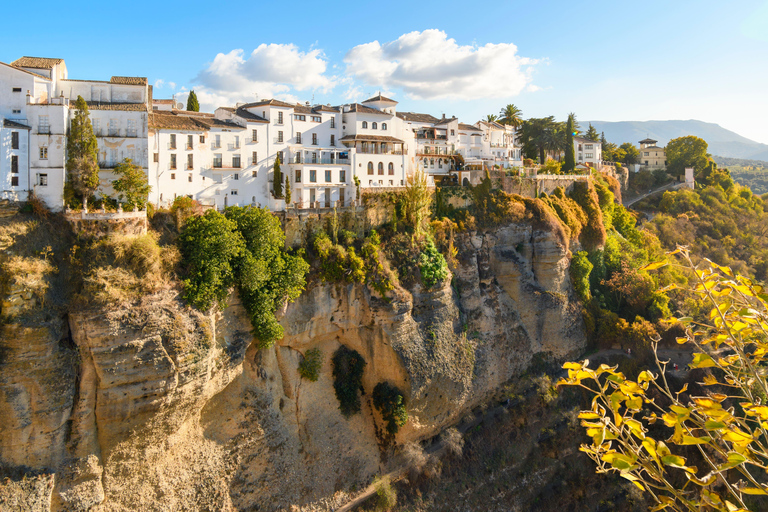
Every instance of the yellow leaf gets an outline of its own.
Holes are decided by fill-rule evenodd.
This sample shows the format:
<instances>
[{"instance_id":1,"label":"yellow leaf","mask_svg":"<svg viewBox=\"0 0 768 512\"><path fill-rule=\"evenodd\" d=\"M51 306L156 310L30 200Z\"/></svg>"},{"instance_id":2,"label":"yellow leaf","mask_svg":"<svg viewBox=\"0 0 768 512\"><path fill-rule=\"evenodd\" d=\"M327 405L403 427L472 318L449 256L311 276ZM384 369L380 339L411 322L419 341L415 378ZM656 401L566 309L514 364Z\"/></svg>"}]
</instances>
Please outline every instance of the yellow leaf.
<instances>
[{"instance_id":1,"label":"yellow leaf","mask_svg":"<svg viewBox=\"0 0 768 512\"><path fill-rule=\"evenodd\" d=\"M689 365L692 368L702 368L713 367L717 366L713 359L707 354L701 353L695 353L693 360Z\"/></svg>"},{"instance_id":2,"label":"yellow leaf","mask_svg":"<svg viewBox=\"0 0 768 512\"><path fill-rule=\"evenodd\" d=\"M713 385L717 385L718 383L717 379L713 376L713 375L709 374L704 377L704 380L703 384L708 386Z\"/></svg>"},{"instance_id":3,"label":"yellow leaf","mask_svg":"<svg viewBox=\"0 0 768 512\"><path fill-rule=\"evenodd\" d=\"M579 419L598 419L602 417L602 416L594 412L590 411L581 411L578 416Z\"/></svg>"},{"instance_id":4,"label":"yellow leaf","mask_svg":"<svg viewBox=\"0 0 768 512\"><path fill-rule=\"evenodd\" d=\"M709 395L718 402L721 402L727 398L728 398L727 395L722 394L718 393L713 393Z\"/></svg>"},{"instance_id":5,"label":"yellow leaf","mask_svg":"<svg viewBox=\"0 0 768 512\"><path fill-rule=\"evenodd\" d=\"M664 266L668 265L668 261L657 261L640 268L640 270L643 270L648 271L653 270L664 267Z\"/></svg>"},{"instance_id":6,"label":"yellow leaf","mask_svg":"<svg viewBox=\"0 0 768 512\"><path fill-rule=\"evenodd\" d=\"M761 488L747 487L743 488L741 488L740 491L745 494L756 495L768 495L768 492Z\"/></svg>"},{"instance_id":7,"label":"yellow leaf","mask_svg":"<svg viewBox=\"0 0 768 512\"><path fill-rule=\"evenodd\" d=\"M689 445L706 444L712 439L707 436L697 438L692 436L684 435L681 445Z\"/></svg>"},{"instance_id":8,"label":"yellow leaf","mask_svg":"<svg viewBox=\"0 0 768 512\"><path fill-rule=\"evenodd\" d=\"M677 337L676 340L677 343L681 345L686 343L688 340L688 338L686 337Z\"/></svg>"}]
</instances>

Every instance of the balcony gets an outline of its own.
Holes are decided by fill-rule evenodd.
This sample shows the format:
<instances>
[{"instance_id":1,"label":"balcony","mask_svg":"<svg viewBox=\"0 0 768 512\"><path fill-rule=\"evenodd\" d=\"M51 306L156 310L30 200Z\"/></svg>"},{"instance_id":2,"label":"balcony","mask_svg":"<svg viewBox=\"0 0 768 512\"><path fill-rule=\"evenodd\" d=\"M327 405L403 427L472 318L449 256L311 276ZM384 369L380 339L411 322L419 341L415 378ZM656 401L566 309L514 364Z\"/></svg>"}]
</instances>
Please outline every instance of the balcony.
<instances>
[{"instance_id":1,"label":"balcony","mask_svg":"<svg viewBox=\"0 0 768 512\"><path fill-rule=\"evenodd\" d=\"M177 148L176 144L174 143L168 143L167 145L167 149L170 150L176 150ZM114 135L109 135L112 136Z\"/></svg>"},{"instance_id":2,"label":"balcony","mask_svg":"<svg viewBox=\"0 0 768 512\"><path fill-rule=\"evenodd\" d=\"M239 143L229 143L228 146L228 150L233 150L240 149L240 147L241 147Z\"/></svg>"},{"instance_id":3,"label":"balcony","mask_svg":"<svg viewBox=\"0 0 768 512\"><path fill-rule=\"evenodd\" d=\"M362 149L362 148L357 150L357 154L370 154L393 155L402 155L405 153L401 150L388 150L382 151L379 149L374 149L368 148Z\"/></svg>"},{"instance_id":4,"label":"balcony","mask_svg":"<svg viewBox=\"0 0 768 512\"><path fill-rule=\"evenodd\" d=\"M245 144L254 144L258 143L258 139L248 138L245 139Z\"/></svg>"},{"instance_id":5,"label":"balcony","mask_svg":"<svg viewBox=\"0 0 768 512\"><path fill-rule=\"evenodd\" d=\"M219 142L212 142L211 145L211 149L221 149L221 143Z\"/></svg>"},{"instance_id":6,"label":"balcony","mask_svg":"<svg viewBox=\"0 0 768 512\"><path fill-rule=\"evenodd\" d=\"M39 134L50 135L51 133L51 131L50 126L39 126L37 132Z\"/></svg>"},{"instance_id":7,"label":"balcony","mask_svg":"<svg viewBox=\"0 0 768 512\"><path fill-rule=\"evenodd\" d=\"M193 145L191 144L186 144L185 149L188 150L193 150Z\"/></svg>"},{"instance_id":8,"label":"balcony","mask_svg":"<svg viewBox=\"0 0 768 512\"><path fill-rule=\"evenodd\" d=\"M326 157L322 158L318 158L314 159L310 158L306 159L294 159L294 161L288 163L290 164L311 165L315 164L330 165L347 165L351 162L349 158L333 158Z\"/></svg>"},{"instance_id":9,"label":"balcony","mask_svg":"<svg viewBox=\"0 0 768 512\"><path fill-rule=\"evenodd\" d=\"M274 137L273 139L273 143L277 144L281 144L285 143L284 139L281 137Z\"/></svg>"}]
</instances>

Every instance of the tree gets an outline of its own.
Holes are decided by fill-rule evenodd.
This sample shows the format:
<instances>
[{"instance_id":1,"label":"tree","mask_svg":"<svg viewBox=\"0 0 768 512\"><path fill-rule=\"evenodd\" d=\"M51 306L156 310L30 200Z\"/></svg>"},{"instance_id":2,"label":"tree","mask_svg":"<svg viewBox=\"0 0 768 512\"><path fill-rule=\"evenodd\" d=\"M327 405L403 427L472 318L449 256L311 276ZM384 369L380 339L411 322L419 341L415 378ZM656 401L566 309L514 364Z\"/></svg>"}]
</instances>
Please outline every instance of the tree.
<instances>
[{"instance_id":1,"label":"tree","mask_svg":"<svg viewBox=\"0 0 768 512\"><path fill-rule=\"evenodd\" d=\"M597 132L595 128L590 123L587 131L585 135L585 138L596 142L600 140L600 136Z\"/></svg>"},{"instance_id":2,"label":"tree","mask_svg":"<svg viewBox=\"0 0 768 512\"><path fill-rule=\"evenodd\" d=\"M566 126L566 138L565 157L565 161L562 167L562 172L565 174L571 174L575 169L576 162L575 161L574 134L574 128L575 114L569 114Z\"/></svg>"},{"instance_id":3,"label":"tree","mask_svg":"<svg viewBox=\"0 0 768 512\"><path fill-rule=\"evenodd\" d=\"M292 204L291 203L292 198L292 194L289 176L286 176L285 181L285 195L286 205Z\"/></svg>"},{"instance_id":4,"label":"tree","mask_svg":"<svg viewBox=\"0 0 768 512\"><path fill-rule=\"evenodd\" d=\"M692 288L688 289L712 308L705 320L678 319L687 328L684 336L677 339L677 343L694 345L690 369L703 369L697 389L708 389L707 396L695 396L686 383L679 391L672 391L667 377L668 363L655 356L658 373L642 370L636 380L629 379L615 367L602 365L597 369L589 369L587 361L565 363L569 375L557 384L580 387L594 397L590 410L581 411L579 416L592 442L580 447L596 464L598 473L615 472L649 494L658 505L653 510L695 511L702 510L728 511L765 509L768 492L763 473L768 467L768 448L765 444L768 408L765 404L768 388L764 373L768 350L765 327L768 322L768 297L748 279L706 259L695 266L686 248L680 247L671 254L678 254L686 268L692 272ZM644 270L652 270L669 264L664 261L647 265Z\"/></svg>"},{"instance_id":5,"label":"tree","mask_svg":"<svg viewBox=\"0 0 768 512\"><path fill-rule=\"evenodd\" d=\"M277 198L282 198L283 194L282 185L283 185L281 168L280 163L280 158L278 154L275 159L273 167L273 186L274 196Z\"/></svg>"},{"instance_id":6,"label":"tree","mask_svg":"<svg viewBox=\"0 0 768 512\"><path fill-rule=\"evenodd\" d=\"M133 209L134 206L141 210L145 208L151 188L147 181L147 177L141 167L133 163L132 159L127 159L118 165L113 171L115 175L120 177L113 182L113 190L118 193L117 200L122 202L125 197L124 205L126 209Z\"/></svg>"},{"instance_id":7,"label":"tree","mask_svg":"<svg viewBox=\"0 0 768 512\"><path fill-rule=\"evenodd\" d=\"M639 151L637 147L633 144L629 142L625 142L618 147L623 151L623 155L620 161L628 165L636 163L639 161Z\"/></svg>"},{"instance_id":8,"label":"tree","mask_svg":"<svg viewBox=\"0 0 768 512\"><path fill-rule=\"evenodd\" d=\"M524 154L530 158L539 157L539 163L544 163L546 159L546 151L559 151L565 149L566 138L565 135L565 124L560 122L555 121L554 116L550 116L545 118L533 118L523 122L518 133L518 140L522 146Z\"/></svg>"},{"instance_id":9,"label":"tree","mask_svg":"<svg viewBox=\"0 0 768 512\"><path fill-rule=\"evenodd\" d=\"M95 192L99 184L98 145L92 126L86 101L79 95L75 104L75 110L67 139L67 160L66 164L68 185L74 193L68 194L65 190L65 195L69 195L68 200L75 199L74 194L79 194L84 201Z\"/></svg>"},{"instance_id":10,"label":"tree","mask_svg":"<svg viewBox=\"0 0 768 512\"><path fill-rule=\"evenodd\" d=\"M199 309L207 312L215 304L222 306L228 295L229 288L235 283L234 260L242 256L245 246L243 238L237 230L237 225L215 210L209 210L203 215L190 218L179 238L180 247L186 270L187 277L183 280L185 300Z\"/></svg>"},{"instance_id":11,"label":"tree","mask_svg":"<svg viewBox=\"0 0 768 512\"><path fill-rule=\"evenodd\" d=\"M415 237L420 237L425 231L429 223L430 207L432 201L431 194L427 186L427 178L425 173L418 169L415 173L407 177L405 191L403 199L404 222L413 229Z\"/></svg>"},{"instance_id":12,"label":"tree","mask_svg":"<svg viewBox=\"0 0 768 512\"><path fill-rule=\"evenodd\" d=\"M193 89L188 96L186 110L189 111L199 112L199 104L198 99Z\"/></svg>"},{"instance_id":13,"label":"tree","mask_svg":"<svg viewBox=\"0 0 768 512\"><path fill-rule=\"evenodd\" d=\"M693 167L695 175L698 176L708 164L707 152L708 146L707 142L700 138L695 136L684 136L670 141L666 148L667 168L667 172L674 176L683 174L686 167Z\"/></svg>"},{"instance_id":14,"label":"tree","mask_svg":"<svg viewBox=\"0 0 768 512\"><path fill-rule=\"evenodd\" d=\"M498 118L499 117L493 114L489 114L486 116L486 120L488 123L497 122Z\"/></svg>"},{"instance_id":15,"label":"tree","mask_svg":"<svg viewBox=\"0 0 768 512\"><path fill-rule=\"evenodd\" d=\"M620 161L620 159L616 157L617 146L615 144L608 142L604 135L603 131L600 138L602 154L604 160L609 161Z\"/></svg>"},{"instance_id":16,"label":"tree","mask_svg":"<svg viewBox=\"0 0 768 512\"><path fill-rule=\"evenodd\" d=\"M516 129L522 125L523 121L522 116L522 112L519 108L512 104L508 104L500 110L501 119L498 121L502 124L509 125Z\"/></svg>"}]
</instances>

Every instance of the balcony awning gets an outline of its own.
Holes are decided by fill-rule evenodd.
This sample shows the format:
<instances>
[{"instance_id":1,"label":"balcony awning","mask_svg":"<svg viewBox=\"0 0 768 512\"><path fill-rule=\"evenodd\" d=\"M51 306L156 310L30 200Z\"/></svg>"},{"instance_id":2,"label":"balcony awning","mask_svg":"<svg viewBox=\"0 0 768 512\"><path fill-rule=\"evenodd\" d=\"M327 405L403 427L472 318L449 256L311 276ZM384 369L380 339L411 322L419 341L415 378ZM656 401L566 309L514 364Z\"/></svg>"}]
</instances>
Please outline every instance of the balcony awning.
<instances>
[{"instance_id":1,"label":"balcony awning","mask_svg":"<svg viewBox=\"0 0 768 512\"><path fill-rule=\"evenodd\" d=\"M390 136L366 135L356 134L358 135L349 135L345 136L340 139L341 142L355 142L359 141L372 142L387 142L404 144L404 141Z\"/></svg>"}]
</instances>

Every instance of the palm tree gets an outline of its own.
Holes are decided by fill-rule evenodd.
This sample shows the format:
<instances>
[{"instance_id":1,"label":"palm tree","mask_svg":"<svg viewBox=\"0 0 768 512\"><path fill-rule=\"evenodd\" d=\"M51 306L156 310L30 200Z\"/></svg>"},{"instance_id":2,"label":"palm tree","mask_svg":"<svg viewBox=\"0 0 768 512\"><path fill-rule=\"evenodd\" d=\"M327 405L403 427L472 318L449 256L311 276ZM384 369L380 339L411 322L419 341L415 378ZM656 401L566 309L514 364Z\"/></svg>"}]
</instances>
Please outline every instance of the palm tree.
<instances>
[{"instance_id":1,"label":"palm tree","mask_svg":"<svg viewBox=\"0 0 768 512\"><path fill-rule=\"evenodd\" d=\"M490 123L495 122L498 120L498 116L497 116L493 114L488 114L486 118L486 122Z\"/></svg>"},{"instance_id":2,"label":"palm tree","mask_svg":"<svg viewBox=\"0 0 768 512\"><path fill-rule=\"evenodd\" d=\"M504 107L500 111L501 118L499 122L503 124L509 125L516 129L521 126L523 121L522 116L522 112L519 108L512 104L508 104Z\"/></svg>"},{"instance_id":3,"label":"palm tree","mask_svg":"<svg viewBox=\"0 0 768 512\"><path fill-rule=\"evenodd\" d=\"M555 121L554 116L550 116L545 118L533 118L523 122L521 128L518 132L518 140L522 145L524 154L529 157L533 157L538 155L540 163L544 163L546 159L546 152L559 152L566 148L565 123Z\"/></svg>"}]
</instances>

